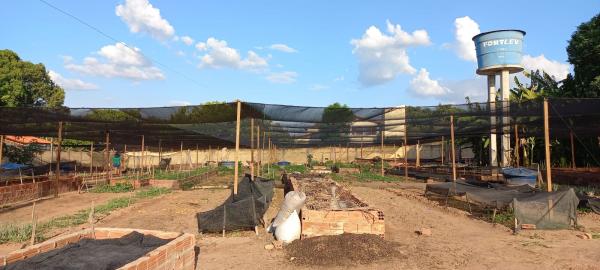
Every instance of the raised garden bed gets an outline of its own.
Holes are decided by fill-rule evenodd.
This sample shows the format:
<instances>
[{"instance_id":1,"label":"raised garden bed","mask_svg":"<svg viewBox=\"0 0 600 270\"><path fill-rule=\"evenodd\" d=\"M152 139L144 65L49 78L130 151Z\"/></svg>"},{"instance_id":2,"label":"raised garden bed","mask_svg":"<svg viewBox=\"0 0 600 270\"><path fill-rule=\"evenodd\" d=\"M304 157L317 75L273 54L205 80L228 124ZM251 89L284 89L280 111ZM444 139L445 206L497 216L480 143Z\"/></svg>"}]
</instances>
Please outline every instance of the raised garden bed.
<instances>
[{"instance_id":1,"label":"raised garden bed","mask_svg":"<svg viewBox=\"0 0 600 270\"><path fill-rule=\"evenodd\" d=\"M64 269L77 269L81 267L89 270L98 269L123 269L127 270L144 269L195 269L195 235L173 232L116 228L97 228L94 230L88 229L52 239L26 248L14 251L0 258L0 268L5 269ZM45 265L50 262L52 266Z\"/></svg>"},{"instance_id":2,"label":"raised garden bed","mask_svg":"<svg viewBox=\"0 0 600 270\"><path fill-rule=\"evenodd\" d=\"M302 191L306 194L307 198L306 202L300 213L302 226L301 238L306 238L324 235L337 235L345 233L364 234L374 234L383 237L385 233L384 215L382 211L373 208L346 189L339 185L331 179L317 176L304 177L294 175L287 178L287 182L285 186L292 190Z\"/></svg>"}]
</instances>

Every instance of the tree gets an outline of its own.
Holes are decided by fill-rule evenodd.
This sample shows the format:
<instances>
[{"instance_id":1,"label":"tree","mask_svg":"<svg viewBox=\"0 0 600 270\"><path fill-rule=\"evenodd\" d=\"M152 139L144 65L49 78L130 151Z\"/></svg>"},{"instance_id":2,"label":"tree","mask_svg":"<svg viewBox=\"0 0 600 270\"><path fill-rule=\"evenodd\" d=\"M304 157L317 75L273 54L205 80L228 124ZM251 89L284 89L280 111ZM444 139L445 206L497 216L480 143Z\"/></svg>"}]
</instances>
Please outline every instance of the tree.
<instances>
[{"instance_id":1,"label":"tree","mask_svg":"<svg viewBox=\"0 0 600 270\"><path fill-rule=\"evenodd\" d=\"M322 118L323 125L321 127L322 134L320 134L320 137L323 142L330 143L344 143L348 141L348 137L350 133L351 124L354 119L354 115L351 109L345 104L341 104L337 102L325 107Z\"/></svg>"},{"instance_id":2,"label":"tree","mask_svg":"<svg viewBox=\"0 0 600 270\"><path fill-rule=\"evenodd\" d=\"M10 50L0 50L0 106L16 107L23 106L35 106L33 105L52 107L58 107L63 105L64 99L64 90L53 82L50 78L43 64L36 64L26 61L22 61L16 53Z\"/></svg>"},{"instance_id":3,"label":"tree","mask_svg":"<svg viewBox=\"0 0 600 270\"><path fill-rule=\"evenodd\" d=\"M35 155L43 152L41 147L36 144L31 144L21 147L8 144L4 144L3 151L3 155L8 158L9 161L15 163L31 165Z\"/></svg>"},{"instance_id":4,"label":"tree","mask_svg":"<svg viewBox=\"0 0 600 270\"><path fill-rule=\"evenodd\" d=\"M567 78L565 82L566 86L572 86L565 89L574 97L600 97L600 64L600 13L589 21L581 24L573 34L567 48L568 60L574 67L575 76Z\"/></svg>"}]
</instances>

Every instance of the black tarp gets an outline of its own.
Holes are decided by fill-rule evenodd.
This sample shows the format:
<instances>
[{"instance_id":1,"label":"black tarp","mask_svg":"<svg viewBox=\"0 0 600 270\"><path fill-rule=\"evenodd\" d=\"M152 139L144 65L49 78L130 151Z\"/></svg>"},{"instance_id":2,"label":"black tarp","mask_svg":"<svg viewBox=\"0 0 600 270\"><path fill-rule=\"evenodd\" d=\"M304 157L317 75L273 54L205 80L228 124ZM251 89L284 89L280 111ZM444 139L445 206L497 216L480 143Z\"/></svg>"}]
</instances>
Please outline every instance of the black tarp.
<instances>
[{"instance_id":1,"label":"black tarp","mask_svg":"<svg viewBox=\"0 0 600 270\"><path fill-rule=\"evenodd\" d=\"M217 232L237 230L253 228L261 223L263 216L267 210L273 197L273 181L258 177L252 182L247 174L238 184L238 191L237 195L232 195L221 205L210 211L198 213L197 216L199 232Z\"/></svg>"}]
</instances>

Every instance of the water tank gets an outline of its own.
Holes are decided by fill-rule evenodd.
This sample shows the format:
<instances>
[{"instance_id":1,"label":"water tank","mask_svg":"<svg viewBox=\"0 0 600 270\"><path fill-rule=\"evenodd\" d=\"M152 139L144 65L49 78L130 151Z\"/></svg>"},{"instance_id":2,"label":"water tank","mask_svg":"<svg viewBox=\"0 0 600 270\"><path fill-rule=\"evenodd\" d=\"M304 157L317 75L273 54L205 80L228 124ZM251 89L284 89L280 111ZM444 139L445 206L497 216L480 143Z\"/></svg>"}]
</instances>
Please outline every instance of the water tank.
<instances>
[{"instance_id":1,"label":"water tank","mask_svg":"<svg viewBox=\"0 0 600 270\"><path fill-rule=\"evenodd\" d=\"M503 70L509 70L510 73L515 73L523 70L521 64L523 44L523 40L525 32L521 30L497 30L495 31L485 32L477 35L472 38L475 44L478 64L477 74L486 75L496 74Z\"/></svg>"}]
</instances>

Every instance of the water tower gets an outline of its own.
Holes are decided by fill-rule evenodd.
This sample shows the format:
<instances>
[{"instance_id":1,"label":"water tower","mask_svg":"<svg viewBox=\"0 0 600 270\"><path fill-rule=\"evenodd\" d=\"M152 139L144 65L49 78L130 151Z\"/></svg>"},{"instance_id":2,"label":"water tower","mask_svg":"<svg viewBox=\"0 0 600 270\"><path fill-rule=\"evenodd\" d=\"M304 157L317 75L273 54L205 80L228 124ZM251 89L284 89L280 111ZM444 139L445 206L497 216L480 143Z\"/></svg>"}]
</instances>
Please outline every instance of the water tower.
<instances>
[{"instance_id":1,"label":"water tower","mask_svg":"<svg viewBox=\"0 0 600 270\"><path fill-rule=\"evenodd\" d=\"M480 75L487 75L488 89L490 106L490 110L495 116L496 104L496 75L500 75L501 81L500 87L501 89L502 115L501 122L503 127L502 131L501 146L501 166L506 167L510 166L511 151L510 146L509 99L510 94L509 79L509 74L520 72L524 69L521 65L523 42L525 32L521 30L497 30L478 34L471 39L475 42L478 66L476 73ZM496 129L497 120L493 115L490 119L492 128L490 132L490 166L498 166L497 156Z\"/></svg>"}]
</instances>

